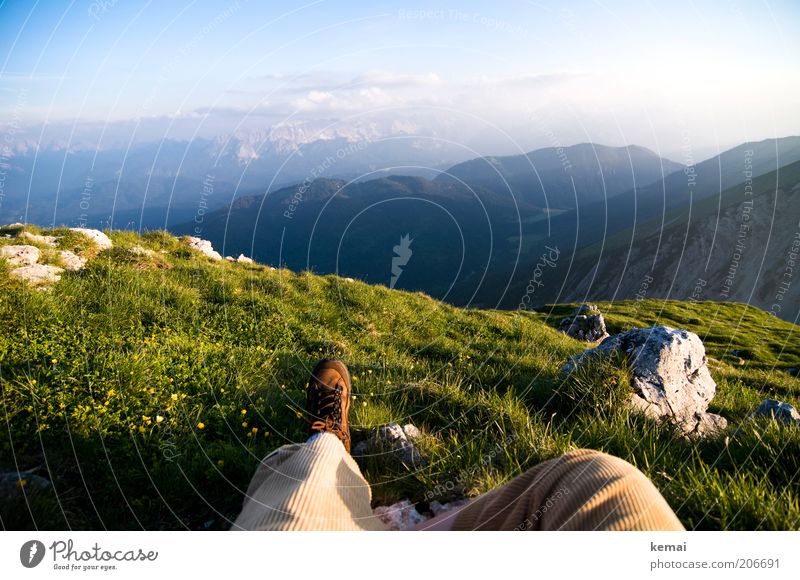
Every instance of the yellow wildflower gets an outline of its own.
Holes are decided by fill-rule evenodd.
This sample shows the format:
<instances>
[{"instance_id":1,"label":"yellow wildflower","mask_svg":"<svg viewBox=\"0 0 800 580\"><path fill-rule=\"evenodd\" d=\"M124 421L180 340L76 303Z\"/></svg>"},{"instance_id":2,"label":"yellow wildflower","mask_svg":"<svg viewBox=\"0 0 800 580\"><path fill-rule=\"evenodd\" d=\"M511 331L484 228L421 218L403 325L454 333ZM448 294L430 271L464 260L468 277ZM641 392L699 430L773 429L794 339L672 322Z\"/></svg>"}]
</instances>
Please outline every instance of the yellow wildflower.
<instances>
[{"instance_id":1,"label":"yellow wildflower","mask_svg":"<svg viewBox=\"0 0 800 580\"><path fill-rule=\"evenodd\" d=\"M164 417L159 415L157 415L156 418L156 423L161 423L164 419Z\"/></svg>"},{"instance_id":2,"label":"yellow wildflower","mask_svg":"<svg viewBox=\"0 0 800 580\"><path fill-rule=\"evenodd\" d=\"M171 400L173 401L177 401L178 399L178 395L173 393L172 395L171 393Z\"/></svg>"},{"instance_id":3,"label":"yellow wildflower","mask_svg":"<svg viewBox=\"0 0 800 580\"><path fill-rule=\"evenodd\" d=\"M205 424L202 422L198 422L197 424L197 428L201 430L205 429Z\"/></svg>"},{"instance_id":4,"label":"yellow wildflower","mask_svg":"<svg viewBox=\"0 0 800 580\"><path fill-rule=\"evenodd\" d=\"M245 415L247 414L247 410L245 409L243 409L240 411L241 415Z\"/></svg>"}]
</instances>

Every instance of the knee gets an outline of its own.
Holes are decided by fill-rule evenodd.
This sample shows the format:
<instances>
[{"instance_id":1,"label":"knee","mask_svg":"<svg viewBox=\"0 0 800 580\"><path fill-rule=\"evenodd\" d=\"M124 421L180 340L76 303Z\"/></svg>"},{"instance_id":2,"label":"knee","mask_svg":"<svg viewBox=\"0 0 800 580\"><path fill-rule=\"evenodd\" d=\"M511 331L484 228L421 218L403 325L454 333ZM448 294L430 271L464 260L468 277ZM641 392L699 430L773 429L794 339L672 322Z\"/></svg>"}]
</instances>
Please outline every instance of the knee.
<instances>
[{"instance_id":1,"label":"knee","mask_svg":"<svg viewBox=\"0 0 800 580\"><path fill-rule=\"evenodd\" d=\"M590 449L578 449L565 453L562 457L563 459L579 468L587 468L591 467L593 471L596 470L619 474L619 475L634 474L645 476L642 472L629 462L619 457L602 452Z\"/></svg>"}]
</instances>

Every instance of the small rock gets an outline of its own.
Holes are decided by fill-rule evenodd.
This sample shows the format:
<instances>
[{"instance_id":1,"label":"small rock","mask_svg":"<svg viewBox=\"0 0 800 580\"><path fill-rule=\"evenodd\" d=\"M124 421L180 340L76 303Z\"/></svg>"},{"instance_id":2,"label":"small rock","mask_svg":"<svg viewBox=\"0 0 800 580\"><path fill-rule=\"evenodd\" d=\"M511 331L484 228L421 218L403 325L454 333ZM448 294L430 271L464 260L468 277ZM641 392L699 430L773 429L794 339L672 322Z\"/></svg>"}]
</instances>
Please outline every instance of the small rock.
<instances>
[{"instance_id":1,"label":"small rock","mask_svg":"<svg viewBox=\"0 0 800 580\"><path fill-rule=\"evenodd\" d=\"M38 262L40 255L40 251L37 247L29 245L10 245L0 247L0 258L4 258L13 266L30 266Z\"/></svg>"},{"instance_id":2,"label":"small rock","mask_svg":"<svg viewBox=\"0 0 800 580\"><path fill-rule=\"evenodd\" d=\"M241 254L237 257L236 262L241 263L253 264L254 262L252 259L242 254Z\"/></svg>"},{"instance_id":3,"label":"small rock","mask_svg":"<svg viewBox=\"0 0 800 580\"><path fill-rule=\"evenodd\" d=\"M354 279L350 277L347 277L343 279L345 282L352 283L356 281Z\"/></svg>"},{"instance_id":4,"label":"small rock","mask_svg":"<svg viewBox=\"0 0 800 580\"><path fill-rule=\"evenodd\" d=\"M718 435L727 428L728 424L727 420L723 417L719 415L711 413L705 413L701 415L694 432L694 435L701 437L714 437Z\"/></svg>"},{"instance_id":5,"label":"small rock","mask_svg":"<svg viewBox=\"0 0 800 580\"><path fill-rule=\"evenodd\" d=\"M462 499L443 504L434 499L431 503L430 501L429 507L434 517L444 513L446 513L462 507L470 503L470 499Z\"/></svg>"},{"instance_id":6,"label":"small rock","mask_svg":"<svg viewBox=\"0 0 800 580\"><path fill-rule=\"evenodd\" d=\"M226 256L225 259L226 261L230 262L234 262L237 260L231 256Z\"/></svg>"},{"instance_id":7,"label":"small rock","mask_svg":"<svg viewBox=\"0 0 800 580\"><path fill-rule=\"evenodd\" d=\"M144 248L140 245L136 245L128 249L129 253L139 256L146 256L148 257L156 255L154 251Z\"/></svg>"},{"instance_id":8,"label":"small rock","mask_svg":"<svg viewBox=\"0 0 800 580\"><path fill-rule=\"evenodd\" d=\"M66 271L77 271L81 270L85 267L87 260L76 254L68 250L63 250L58 253Z\"/></svg>"},{"instance_id":9,"label":"small rock","mask_svg":"<svg viewBox=\"0 0 800 580\"><path fill-rule=\"evenodd\" d=\"M357 444L351 453L355 457L388 453L402 464L415 469L426 466L427 462L410 439L405 430L396 423L392 423L378 428L373 436ZM409 429L413 433L415 429L418 437L418 430L412 425L406 425L405 429Z\"/></svg>"},{"instance_id":10,"label":"small rock","mask_svg":"<svg viewBox=\"0 0 800 580\"><path fill-rule=\"evenodd\" d=\"M404 432L408 439L414 439L419 438L421 434L418 428L412 424L408 423L402 428Z\"/></svg>"},{"instance_id":11,"label":"small rock","mask_svg":"<svg viewBox=\"0 0 800 580\"><path fill-rule=\"evenodd\" d=\"M75 232L82 234L96 244L101 249L110 249L113 245L111 240L107 235L100 231L95 229L81 228L74 227L69 230Z\"/></svg>"},{"instance_id":12,"label":"small rock","mask_svg":"<svg viewBox=\"0 0 800 580\"><path fill-rule=\"evenodd\" d=\"M800 414L793 406L788 403L769 398L761 403L754 413L754 417L767 417L779 422L790 425L800 425Z\"/></svg>"},{"instance_id":13,"label":"small rock","mask_svg":"<svg viewBox=\"0 0 800 580\"><path fill-rule=\"evenodd\" d=\"M200 252L213 260L222 260L222 256L214 250L210 241L195 237L186 237L185 239L190 247Z\"/></svg>"},{"instance_id":14,"label":"small rock","mask_svg":"<svg viewBox=\"0 0 800 580\"><path fill-rule=\"evenodd\" d=\"M21 489L44 491L49 490L52 486L51 482L45 478L33 473L36 469L31 470L18 472L19 471L0 471L0 496L10 496L21 491Z\"/></svg>"},{"instance_id":15,"label":"small rock","mask_svg":"<svg viewBox=\"0 0 800 580\"><path fill-rule=\"evenodd\" d=\"M408 500L403 500L389 506L380 506L373 509L373 515L383 522L386 527L392 531L399 531L410 530L420 523L425 522L428 518L417 511L415 505Z\"/></svg>"},{"instance_id":16,"label":"small rock","mask_svg":"<svg viewBox=\"0 0 800 580\"><path fill-rule=\"evenodd\" d=\"M25 231L24 231L19 234L20 238L28 239L32 242L37 243L51 247L55 247L59 238L55 236L39 235L35 234Z\"/></svg>"},{"instance_id":17,"label":"small rock","mask_svg":"<svg viewBox=\"0 0 800 580\"><path fill-rule=\"evenodd\" d=\"M24 280L35 286L38 285L57 282L60 278L64 270L62 268L50 265L36 264L15 269L10 272L11 276Z\"/></svg>"},{"instance_id":18,"label":"small rock","mask_svg":"<svg viewBox=\"0 0 800 580\"><path fill-rule=\"evenodd\" d=\"M609 336L606 327L604 318L595 305L582 304L572 315L561 320L559 326L559 331L564 333L573 338L589 342L593 342L604 339Z\"/></svg>"}]
</instances>

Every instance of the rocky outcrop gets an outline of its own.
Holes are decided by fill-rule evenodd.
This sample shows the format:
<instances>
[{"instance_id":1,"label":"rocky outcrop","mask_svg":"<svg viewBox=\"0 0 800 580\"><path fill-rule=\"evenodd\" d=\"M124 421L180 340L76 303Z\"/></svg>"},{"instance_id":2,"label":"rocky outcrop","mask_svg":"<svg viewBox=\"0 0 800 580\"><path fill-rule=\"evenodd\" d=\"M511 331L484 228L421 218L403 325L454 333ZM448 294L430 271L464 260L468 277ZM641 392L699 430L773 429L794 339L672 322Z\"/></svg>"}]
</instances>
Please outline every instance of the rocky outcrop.
<instances>
[{"instance_id":1,"label":"rocky outcrop","mask_svg":"<svg viewBox=\"0 0 800 580\"><path fill-rule=\"evenodd\" d=\"M769 398L763 401L756 410L753 415L755 417L765 417L784 424L791 425L800 425L800 414L791 404L784 402Z\"/></svg>"},{"instance_id":2,"label":"rocky outcrop","mask_svg":"<svg viewBox=\"0 0 800 580\"><path fill-rule=\"evenodd\" d=\"M601 340L609 336L606 327L604 319L598 308L594 305L582 304L571 316L561 319L558 330L575 339L590 342Z\"/></svg>"},{"instance_id":3,"label":"rocky outcrop","mask_svg":"<svg viewBox=\"0 0 800 580\"><path fill-rule=\"evenodd\" d=\"M40 251L37 247L29 245L10 245L0 247L0 258L4 258L11 266L29 266L37 263L40 256Z\"/></svg>"},{"instance_id":4,"label":"rocky outcrop","mask_svg":"<svg viewBox=\"0 0 800 580\"><path fill-rule=\"evenodd\" d=\"M63 250L59 252L59 256L64 269L71 271L80 271L85 267L87 260L71 251L67 250Z\"/></svg>"},{"instance_id":5,"label":"rocky outcrop","mask_svg":"<svg viewBox=\"0 0 800 580\"><path fill-rule=\"evenodd\" d=\"M42 285L59 281L64 269L53 265L37 264L21 267L11 270L10 276L23 280L34 286Z\"/></svg>"},{"instance_id":6,"label":"rocky outcrop","mask_svg":"<svg viewBox=\"0 0 800 580\"><path fill-rule=\"evenodd\" d=\"M242 254L241 254L237 257L236 262L241 263L252 264L254 263L253 259L250 258Z\"/></svg>"},{"instance_id":7,"label":"rocky outcrop","mask_svg":"<svg viewBox=\"0 0 800 580\"><path fill-rule=\"evenodd\" d=\"M75 228L70 228L70 231L76 232L81 234L92 241L99 249L108 249L114 246L111 240L107 235L100 231L95 229L81 228Z\"/></svg>"},{"instance_id":8,"label":"rocky outcrop","mask_svg":"<svg viewBox=\"0 0 800 580\"><path fill-rule=\"evenodd\" d=\"M26 231L20 232L18 237L21 238L26 239L33 243L38 243L50 247L56 247L57 242L60 238L56 236L40 235L31 233Z\"/></svg>"},{"instance_id":9,"label":"rocky outcrop","mask_svg":"<svg viewBox=\"0 0 800 580\"><path fill-rule=\"evenodd\" d=\"M412 441L420 436L419 430L414 425L408 424L403 427L396 423L392 423L378 428L372 436L356 444L352 453L353 457L362 457L374 455L388 455L396 460L401 464L414 469L423 467L428 464Z\"/></svg>"},{"instance_id":10,"label":"rocky outcrop","mask_svg":"<svg viewBox=\"0 0 800 580\"><path fill-rule=\"evenodd\" d=\"M223 259L221 255L213 249L211 242L200 238L188 236L185 239L189 247L198 251L204 255L214 260L221 260Z\"/></svg>"},{"instance_id":11,"label":"rocky outcrop","mask_svg":"<svg viewBox=\"0 0 800 580\"><path fill-rule=\"evenodd\" d=\"M708 405L716 393L716 384L708 371L704 346L699 337L693 333L664 326L655 327L634 329L605 339L600 345L570 359L561 371L570 373L593 357L607 355L615 351L624 353L628 358L632 375L630 404L634 408L653 418L669 420L684 435L712 436L727 426L727 421L722 417L707 412Z\"/></svg>"}]
</instances>

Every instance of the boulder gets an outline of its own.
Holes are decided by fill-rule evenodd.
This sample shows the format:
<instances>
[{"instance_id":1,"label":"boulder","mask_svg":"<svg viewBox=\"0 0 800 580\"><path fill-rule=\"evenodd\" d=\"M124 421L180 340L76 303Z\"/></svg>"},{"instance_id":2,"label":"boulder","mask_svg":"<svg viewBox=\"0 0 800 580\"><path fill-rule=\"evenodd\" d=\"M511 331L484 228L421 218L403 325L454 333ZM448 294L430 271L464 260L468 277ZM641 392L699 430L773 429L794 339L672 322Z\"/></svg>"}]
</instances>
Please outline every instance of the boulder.
<instances>
[{"instance_id":1,"label":"boulder","mask_svg":"<svg viewBox=\"0 0 800 580\"><path fill-rule=\"evenodd\" d=\"M402 428L396 422L378 428L372 436L365 440L358 443L354 448L352 453L353 457L387 454L394 458L401 464L415 469L423 467L428 464L411 440L419 436L419 430L410 424Z\"/></svg>"},{"instance_id":2,"label":"boulder","mask_svg":"<svg viewBox=\"0 0 800 580\"><path fill-rule=\"evenodd\" d=\"M236 262L241 263L253 264L254 262L252 259L242 254L241 254L236 258Z\"/></svg>"},{"instance_id":3,"label":"boulder","mask_svg":"<svg viewBox=\"0 0 800 580\"><path fill-rule=\"evenodd\" d=\"M65 270L71 271L77 271L81 270L85 267L87 260L84 258L68 250L63 250L58 253Z\"/></svg>"},{"instance_id":4,"label":"boulder","mask_svg":"<svg viewBox=\"0 0 800 580\"><path fill-rule=\"evenodd\" d=\"M788 403L769 398L761 403L754 413L753 417L766 417L779 422L790 425L800 425L800 414L793 406Z\"/></svg>"},{"instance_id":5,"label":"boulder","mask_svg":"<svg viewBox=\"0 0 800 580\"><path fill-rule=\"evenodd\" d=\"M564 333L573 338L589 342L605 339L608 335L604 319L597 306L591 305L583 304L574 312L572 316L566 317L561 320L559 326L559 331Z\"/></svg>"},{"instance_id":6,"label":"boulder","mask_svg":"<svg viewBox=\"0 0 800 580\"><path fill-rule=\"evenodd\" d=\"M707 412L708 405L716 393L716 384L708 371L704 346L699 337L693 333L664 326L634 329L605 339L600 345L570 359L561 371L569 373L592 357L605 355L618 351L627 355L632 375L630 404L634 408L653 418L666 419L676 426L681 433L686 435L709 436L716 434L727 426L727 421L722 417Z\"/></svg>"},{"instance_id":7,"label":"boulder","mask_svg":"<svg viewBox=\"0 0 800 580\"><path fill-rule=\"evenodd\" d=\"M14 269L10 273L11 276L24 280L35 286L44 284L57 282L60 278L64 270L62 268L50 265L37 264Z\"/></svg>"},{"instance_id":8,"label":"boulder","mask_svg":"<svg viewBox=\"0 0 800 580\"><path fill-rule=\"evenodd\" d=\"M186 237L185 239L189 246L190 247L200 252L206 256L214 260L221 260L223 259L221 255L213 249L211 242L197 237Z\"/></svg>"},{"instance_id":9,"label":"boulder","mask_svg":"<svg viewBox=\"0 0 800 580\"><path fill-rule=\"evenodd\" d=\"M69 230L81 234L89 239L101 249L110 249L113 245L111 240L107 235L100 231L95 229L81 228L74 227Z\"/></svg>"},{"instance_id":10,"label":"boulder","mask_svg":"<svg viewBox=\"0 0 800 580\"><path fill-rule=\"evenodd\" d=\"M29 245L10 245L0 247L0 258L5 258L11 266L30 266L38 262L40 255L40 251L37 247Z\"/></svg>"}]
</instances>

